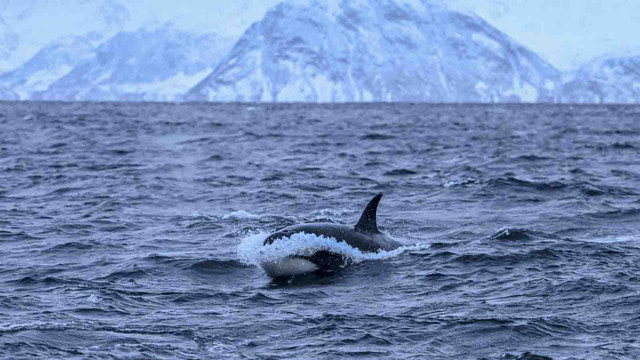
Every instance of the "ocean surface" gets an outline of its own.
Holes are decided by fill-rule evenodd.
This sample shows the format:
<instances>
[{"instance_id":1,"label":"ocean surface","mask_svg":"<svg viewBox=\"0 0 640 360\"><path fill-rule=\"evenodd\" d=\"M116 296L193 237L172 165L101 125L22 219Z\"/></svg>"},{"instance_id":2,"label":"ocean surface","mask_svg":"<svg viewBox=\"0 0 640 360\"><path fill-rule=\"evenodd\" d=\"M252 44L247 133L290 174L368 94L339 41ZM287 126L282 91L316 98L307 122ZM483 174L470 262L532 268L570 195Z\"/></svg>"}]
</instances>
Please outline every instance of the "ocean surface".
<instances>
[{"instance_id":1,"label":"ocean surface","mask_svg":"<svg viewBox=\"0 0 640 360\"><path fill-rule=\"evenodd\" d=\"M361 105L0 103L0 359L307 359L640 359L640 106L460 105L365 104ZM385 193L377 213L381 230L406 245L398 251L365 255L340 247L355 263L334 273L272 281L256 264L260 243L269 232L297 223L325 221L354 225L368 201L378 192Z\"/></svg>"}]
</instances>

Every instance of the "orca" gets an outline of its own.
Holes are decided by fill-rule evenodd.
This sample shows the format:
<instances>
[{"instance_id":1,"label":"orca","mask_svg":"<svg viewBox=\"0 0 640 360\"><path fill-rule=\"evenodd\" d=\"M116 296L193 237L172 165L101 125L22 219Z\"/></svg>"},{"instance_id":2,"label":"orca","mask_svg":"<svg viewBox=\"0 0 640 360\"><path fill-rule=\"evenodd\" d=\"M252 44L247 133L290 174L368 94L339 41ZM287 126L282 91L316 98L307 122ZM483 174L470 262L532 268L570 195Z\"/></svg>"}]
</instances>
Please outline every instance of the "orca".
<instances>
[{"instance_id":1,"label":"orca","mask_svg":"<svg viewBox=\"0 0 640 360\"><path fill-rule=\"evenodd\" d=\"M268 246L281 239L288 238L295 234L309 234L334 239L339 242L343 242L364 253L373 253L393 250L402 246L399 242L390 238L379 231L377 225L377 208L383 194L379 193L369 202L356 225L352 227L330 223L308 223L286 227L271 234L263 241L263 246ZM350 263L349 259L341 254L322 249L308 249L304 254L287 256L273 261L260 262L260 265L268 276L275 278L284 277L290 277L320 271L325 272L334 271Z\"/></svg>"}]
</instances>

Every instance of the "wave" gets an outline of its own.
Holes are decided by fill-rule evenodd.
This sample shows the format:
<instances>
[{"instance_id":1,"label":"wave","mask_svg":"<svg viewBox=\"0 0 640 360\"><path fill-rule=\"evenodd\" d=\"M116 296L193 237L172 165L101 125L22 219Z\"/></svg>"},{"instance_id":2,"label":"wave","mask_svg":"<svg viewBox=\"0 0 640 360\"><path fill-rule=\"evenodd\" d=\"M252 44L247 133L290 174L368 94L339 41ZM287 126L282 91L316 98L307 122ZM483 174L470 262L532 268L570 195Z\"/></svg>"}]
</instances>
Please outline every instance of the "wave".
<instances>
[{"instance_id":1,"label":"wave","mask_svg":"<svg viewBox=\"0 0 640 360\"><path fill-rule=\"evenodd\" d=\"M630 208L626 209L619 209L582 214L581 217L592 219L602 220L613 219L621 219L632 218L640 216L640 209L636 208Z\"/></svg>"},{"instance_id":2,"label":"wave","mask_svg":"<svg viewBox=\"0 0 640 360\"><path fill-rule=\"evenodd\" d=\"M223 156L219 154L215 154L203 160L200 161L202 162L219 162L224 160Z\"/></svg>"},{"instance_id":3,"label":"wave","mask_svg":"<svg viewBox=\"0 0 640 360\"><path fill-rule=\"evenodd\" d=\"M610 145L613 149L626 150L635 150L637 147L637 145L633 143L627 142L616 142Z\"/></svg>"},{"instance_id":4,"label":"wave","mask_svg":"<svg viewBox=\"0 0 640 360\"><path fill-rule=\"evenodd\" d=\"M198 292L193 292L182 294L173 294L167 298L173 303L183 304L197 302L206 302L210 303L215 300L220 301L226 302L239 296L235 294L228 294L223 292L202 291Z\"/></svg>"},{"instance_id":5,"label":"wave","mask_svg":"<svg viewBox=\"0 0 640 360\"><path fill-rule=\"evenodd\" d=\"M533 162L547 161L554 160L550 157L544 156L540 156L533 154L528 154L526 155L521 155L511 158L512 161Z\"/></svg>"},{"instance_id":6,"label":"wave","mask_svg":"<svg viewBox=\"0 0 640 360\"><path fill-rule=\"evenodd\" d=\"M589 183L584 183L575 185L580 192L584 195L593 197L606 195L613 196L623 197L630 196L637 196L638 193L630 189L622 187L611 186L601 185L597 185Z\"/></svg>"},{"instance_id":7,"label":"wave","mask_svg":"<svg viewBox=\"0 0 640 360\"><path fill-rule=\"evenodd\" d=\"M530 352L525 352L524 354L518 355L507 353L499 357L499 359L504 360L554 360L553 358L546 356L542 355L538 355Z\"/></svg>"},{"instance_id":8,"label":"wave","mask_svg":"<svg viewBox=\"0 0 640 360\"><path fill-rule=\"evenodd\" d=\"M388 140L395 139L396 137L392 135L379 133L369 133L371 134L364 135L360 137L360 139L365 140Z\"/></svg>"},{"instance_id":9,"label":"wave","mask_svg":"<svg viewBox=\"0 0 640 360\"><path fill-rule=\"evenodd\" d=\"M498 177L484 180L478 180L474 178L462 179L446 182L444 187L452 187L461 185L480 184L482 192L488 192L491 194L497 191L501 193L505 191L511 191L548 194L553 193L571 193L575 196L591 197L610 196L621 197L636 196L639 194L632 189L625 187L596 184L589 182L566 182L554 180L550 181L531 181L513 177Z\"/></svg>"},{"instance_id":10,"label":"wave","mask_svg":"<svg viewBox=\"0 0 640 360\"><path fill-rule=\"evenodd\" d=\"M93 248L93 245L79 242L72 241L72 242L65 243L53 246L42 251L45 252L67 252L72 251L87 250Z\"/></svg>"},{"instance_id":11,"label":"wave","mask_svg":"<svg viewBox=\"0 0 640 360\"><path fill-rule=\"evenodd\" d=\"M189 268L194 271L206 273L227 273L232 270L237 269L241 269L247 266L235 260L204 260L192 264Z\"/></svg>"},{"instance_id":12,"label":"wave","mask_svg":"<svg viewBox=\"0 0 640 360\"><path fill-rule=\"evenodd\" d=\"M633 288L624 284L617 284L606 281L601 281L591 277L586 276L575 279L568 280L562 283L550 285L545 289L544 293L550 296L556 296L576 298L577 296L586 297L590 295L602 296L603 295L626 294L632 293Z\"/></svg>"},{"instance_id":13,"label":"wave","mask_svg":"<svg viewBox=\"0 0 640 360\"><path fill-rule=\"evenodd\" d=\"M99 277L94 280L109 281L129 280L136 279L146 277L150 275L148 272L143 269L139 268L135 268L130 270L120 270L114 271L105 276Z\"/></svg>"},{"instance_id":14,"label":"wave","mask_svg":"<svg viewBox=\"0 0 640 360\"><path fill-rule=\"evenodd\" d=\"M34 286L41 285L45 286L66 285L75 285L79 284L83 282L82 280L65 278L52 276L46 276L42 277L34 274L35 275L21 277L21 278L10 281L8 283L20 286Z\"/></svg>"},{"instance_id":15,"label":"wave","mask_svg":"<svg viewBox=\"0 0 640 360\"><path fill-rule=\"evenodd\" d=\"M461 186L478 183L479 181L478 179L471 177L467 177L465 178L454 180L450 180L446 181L443 183L443 187L447 188Z\"/></svg>"},{"instance_id":16,"label":"wave","mask_svg":"<svg viewBox=\"0 0 640 360\"><path fill-rule=\"evenodd\" d=\"M491 187L500 188L509 188L513 187L524 188L528 188L533 189L539 191L555 191L563 189L569 186L568 184L558 181L540 182L536 182L525 180L520 179L513 177L498 177L490 180L486 183Z\"/></svg>"},{"instance_id":17,"label":"wave","mask_svg":"<svg viewBox=\"0 0 640 360\"><path fill-rule=\"evenodd\" d=\"M399 168L400 169L396 169L385 172L384 175L389 176L398 176L413 175L417 174L417 172L409 169Z\"/></svg>"},{"instance_id":18,"label":"wave","mask_svg":"<svg viewBox=\"0 0 640 360\"><path fill-rule=\"evenodd\" d=\"M229 219L257 219L261 217L260 215L253 214L248 212L244 210L238 210L224 215L223 214L222 219L226 220Z\"/></svg>"},{"instance_id":19,"label":"wave","mask_svg":"<svg viewBox=\"0 0 640 360\"><path fill-rule=\"evenodd\" d=\"M523 228L502 228L496 233L489 237L489 239L494 240L509 240L514 241L521 240L550 239L557 240L560 238L558 236L540 231Z\"/></svg>"},{"instance_id":20,"label":"wave","mask_svg":"<svg viewBox=\"0 0 640 360\"><path fill-rule=\"evenodd\" d=\"M66 331L73 328L72 323L56 323L40 321L35 321L37 322L21 323L0 324L0 334L16 333L26 331Z\"/></svg>"},{"instance_id":21,"label":"wave","mask_svg":"<svg viewBox=\"0 0 640 360\"><path fill-rule=\"evenodd\" d=\"M196 258L181 256L155 254L151 254L136 261L136 265L146 261L147 264L134 266L135 271L128 273L124 271L109 274L105 279L119 278L130 275L134 277L146 276L146 274L152 275L156 275L163 272L168 273L172 273L176 270L180 270L207 277L228 275L240 270L247 268L247 265L240 262L234 259L222 259L195 257Z\"/></svg>"},{"instance_id":22,"label":"wave","mask_svg":"<svg viewBox=\"0 0 640 360\"><path fill-rule=\"evenodd\" d=\"M283 238L271 244L263 245L265 238L269 235L265 231L260 233L249 235L242 240L237 250L237 255L240 262L249 265L259 265L260 263L274 261L289 256L297 255L304 256L309 256L318 251L327 251L345 256L350 262L357 263L372 260L381 260L398 256L407 250L414 247L403 247L390 251L381 251L374 253L364 253L359 249L351 247L345 242L340 242L333 238L313 234L301 233L294 234L288 238Z\"/></svg>"},{"instance_id":23,"label":"wave","mask_svg":"<svg viewBox=\"0 0 640 360\"><path fill-rule=\"evenodd\" d=\"M547 262L561 259L565 257L564 251L550 248L533 250L517 253L508 253L500 254L484 253L464 254L456 256L450 260L454 262L466 264L475 264L485 266L495 266L514 265L534 262Z\"/></svg>"},{"instance_id":24,"label":"wave","mask_svg":"<svg viewBox=\"0 0 640 360\"><path fill-rule=\"evenodd\" d=\"M5 230L0 230L0 241L7 240L20 240L24 241L31 240L39 240L42 238L31 235L24 231L18 231L14 232Z\"/></svg>"}]
</instances>

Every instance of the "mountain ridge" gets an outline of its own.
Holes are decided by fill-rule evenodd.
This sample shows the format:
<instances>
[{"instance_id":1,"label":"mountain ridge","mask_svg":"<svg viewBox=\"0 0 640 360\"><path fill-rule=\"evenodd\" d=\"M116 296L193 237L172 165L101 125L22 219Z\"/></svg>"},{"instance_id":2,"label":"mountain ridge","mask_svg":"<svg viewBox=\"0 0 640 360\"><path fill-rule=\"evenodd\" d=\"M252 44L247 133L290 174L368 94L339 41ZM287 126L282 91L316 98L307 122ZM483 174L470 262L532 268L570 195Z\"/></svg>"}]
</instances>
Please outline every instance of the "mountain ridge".
<instances>
[{"instance_id":1,"label":"mountain ridge","mask_svg":"<svg viewBox=\"0 0 640 360\"><path fill-rule=\"evenodd\" d=\"M253 24L239 40L229 55L210 76L190 91L186 98L191 100L236 101L431 101L435 102L546 101L553 98L552 91L559 73L555 68L478 17L449 10L441 6L415 1L368 0L356 3L343 1L296 1L284 1L269 11L261 21Z\"/></svg>"},{"instance_id":2,"label":"mountain ridge","mask_svg":"<svg viewBox=\"0 0 640 360\"><path fill-rule=\"evenodd\" d=\"M629 104L640 103L640 56L629 55L625 56L601 56L585 64L576 71L567 75L561 93L561 101L572 103L624 103Z\"/></svg>"},{"instance_id":3,"label":"mountain ridge","mask_svg":"<svg viewBox=\"0 0 640 360\"><path fill-rule=\"evenodd\" d=\"M0 16L0 70L0 100L185 101L348 102L382 101L431 102L507 102L640 103L640 56L629 55L601 56L570 72L561 72L537 54L473 13L454 9L441 0L289 0L280 2L245 30L239 39L181 29L166 22L124 30L133 17L128 7L120 0L74 0L83 13L96 24L81 26L81 35L58 38L42 47L19 66L7 67L25 47L23 38L10 23ZM8 2L0 5L6 15L8 9L27 18L42 19L42 11L27 11L39 4L52 11L58 2L29 0Z\"/></svg>"},{"instance_id":4,"label":"mountain ridge","mask_svg":"<svg viewBox=\"0 0 640 360\"><path fill-rule=\"evenodd\" d=\"M197 35L174 29L169 23L155 28L143 28L136 31L120 32L94 48L65 75L52 82L46 89L32 93L32 98L42 100L84 100L174 101L211 71L211 63L217 62L221 52L225 53L230 44L228 40L218 38L214 35Z\"/></svg>"}]
</instances>

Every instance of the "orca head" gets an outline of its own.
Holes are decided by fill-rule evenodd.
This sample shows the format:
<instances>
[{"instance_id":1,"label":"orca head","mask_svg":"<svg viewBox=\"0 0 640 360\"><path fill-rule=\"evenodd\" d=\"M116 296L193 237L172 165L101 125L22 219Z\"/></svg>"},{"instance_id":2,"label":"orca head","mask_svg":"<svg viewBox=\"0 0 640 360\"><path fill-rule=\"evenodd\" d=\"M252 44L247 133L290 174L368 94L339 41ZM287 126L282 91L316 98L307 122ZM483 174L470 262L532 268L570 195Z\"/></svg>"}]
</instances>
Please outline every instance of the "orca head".
<instances>
[{"instance_id":1,"label":"orca head","mask_svg":"<svg viewBox=\"0 0 640 360\"><path fill-rule=\"evenodd\" d=\"M333 272L351 263L351 259L341 254L323 250L319 250L311 255L295 255L287 256L278 260L261 263L260 265L268 275L274 278L289 277L317 272Z\"/></svg>"},{"instance_id":2,"label":"orca head","mask_svg":"<svg viewBox=\"0 0 640 360\"><path fill-rule=\"evenodd\" d=\"M315 272L319 270L319 267L310 261L302 257L294 256L288 256L281 259L261 263L260 265L267 274L268 275L273 278L278 278L291 277Z\"/></svg>"},{"instance_id":3,"label":"orca head","mask_svg":"<svg viewBox=\"0 0 640 360\"><path fill-rule=\"evenodd\" d=\"M349 259L343 255L326 250L319 250L311 254L307 253L308 254L293 255L286 257L290 260L294 259L303 260L315 265L318 268L315 270L326 271L333 271L350 263ZM269 235L264 241L263 245L269 245L280 239L287 238L295 234L297 232L287 229L283 229Z\"/></svg>"},{"instance_id":4,"label":"orca head","mask_svg":"<svg viewBox=\"0 0 640 360\"><path fill-rule=\"evenodd\" d=\"M284 238L287 238L296 233L285 228L271 234L264 240L263 245L268 245L272 244L277 240Z\"/></svg>"},{"instance_id":5,"label":"orca head","mask_svg":"<svg viewBox=\"0 0 640 360\"><path fill-rule=\"evenodd\" d=\"M320 271L334 271L345 266L350 264L352 261L350 258L342 254L329 251L325 250L320 250L309 256L295 256L301 258L310 262L317 266Z\"/></svg>"}]
</instances>

